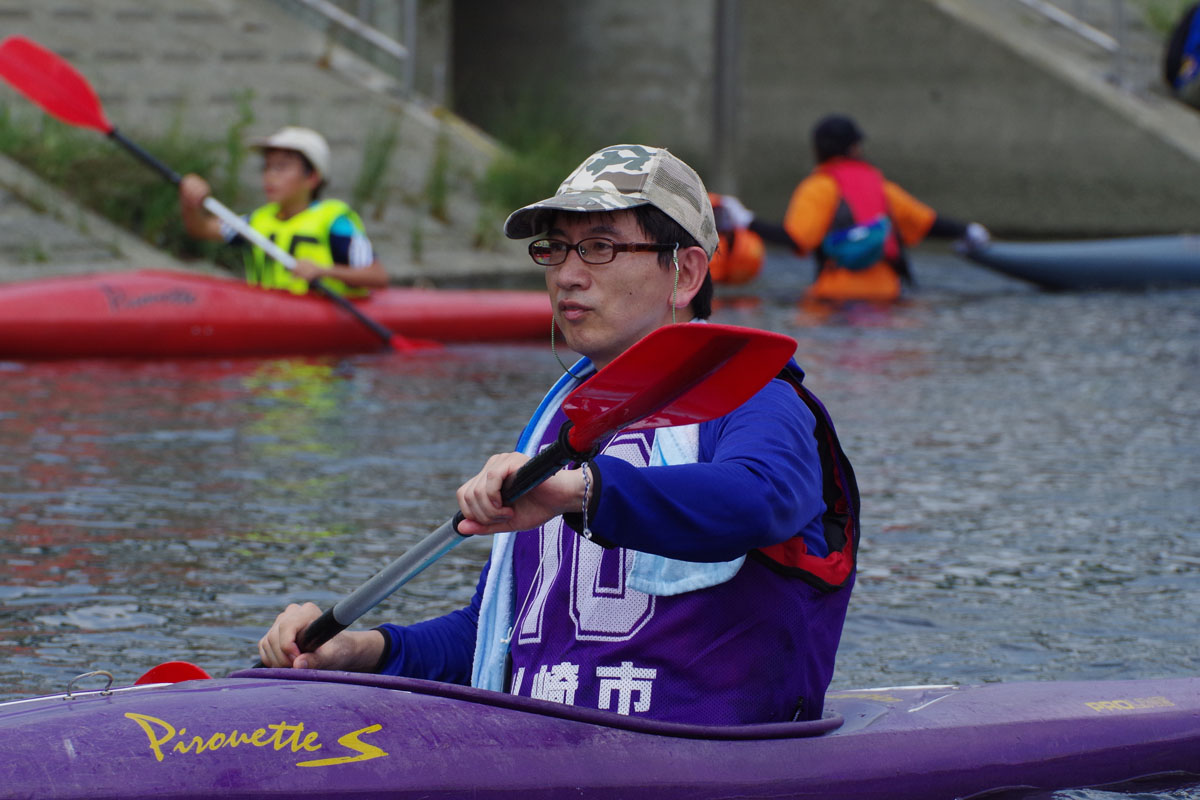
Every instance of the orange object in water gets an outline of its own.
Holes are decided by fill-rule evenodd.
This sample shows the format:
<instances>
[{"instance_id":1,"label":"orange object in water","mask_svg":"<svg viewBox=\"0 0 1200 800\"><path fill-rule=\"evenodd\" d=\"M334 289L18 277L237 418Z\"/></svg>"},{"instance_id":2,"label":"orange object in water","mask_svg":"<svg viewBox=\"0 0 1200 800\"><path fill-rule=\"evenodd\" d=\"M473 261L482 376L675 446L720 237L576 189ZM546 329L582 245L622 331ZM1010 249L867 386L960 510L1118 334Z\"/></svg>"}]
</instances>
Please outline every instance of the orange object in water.
<instances>
[{"instance_id":1,"label":"orange object in water","mask_svg":"<svg viewBox=\"0 0 1200 800\"><path fill-rule=\"evenodd\" d=\"M863 270L850 270L828 264L820 272L813 283L805 292L805 298L829 301L857 301L886 302L898 299L902 288L900 279L895 269L883 260Z\"/></svg>"},{"instance_id":2,"label":"orange object in water","mask_svg":"<svg viewBox=\"0 0 1200 800\"><path fill-rule=\"evenodd\" d=\"M714 282L725 284L740 284L748 282L757 277L761 270L764 256L764 244L760 235L744 228L739 228L719 235L719 245L710 262L709 267ZM720 207L720 199L718 195L709 194L715 210Z\"/></svg>"}]
</instances>

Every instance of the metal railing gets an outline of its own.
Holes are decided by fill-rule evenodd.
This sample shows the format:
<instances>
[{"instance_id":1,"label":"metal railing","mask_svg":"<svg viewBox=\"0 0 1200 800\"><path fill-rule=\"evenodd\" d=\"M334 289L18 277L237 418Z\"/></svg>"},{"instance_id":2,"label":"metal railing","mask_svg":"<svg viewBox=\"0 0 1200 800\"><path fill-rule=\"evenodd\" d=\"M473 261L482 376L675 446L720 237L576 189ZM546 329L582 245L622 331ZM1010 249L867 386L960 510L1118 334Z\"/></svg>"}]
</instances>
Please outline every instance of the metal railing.
<instances>
[{"instance_id":1,"label":"metal railing","mask_svg":"<svg viewBox=\"0 0 1200 800\"><path fill-rule=\"evenodd\" d=\"M306 15L319 26L323 27L329 36L385 72L398 71L401 96L411 98L415 91L417 28L417 0L392 0L379 4L372 0L341 0L340 4L328 0L276 0L280 5L298 7L312 13ZM384 31L385 27L396 32L395 37Z\"/></svg>"},{"instance_id":2,"label":"metal railing","mask_svg":"<svg viewBox=\"0 0 1200 800\"><path fill-rule=\"evenodd\" d=\"M1056 3L1049 0L1017 0L1023 5L1077 35L1081 38L1111 54L1113 62L1112 81L1120 86L1127 86L1128 80L1125 52L1128 32L1124 0L1111 0L1111 12L1112 35L1096 28L1081 19L1085 10L1081 0L1073 0L1068 4L1062 0Z\"/></svg>"}]
</instances>

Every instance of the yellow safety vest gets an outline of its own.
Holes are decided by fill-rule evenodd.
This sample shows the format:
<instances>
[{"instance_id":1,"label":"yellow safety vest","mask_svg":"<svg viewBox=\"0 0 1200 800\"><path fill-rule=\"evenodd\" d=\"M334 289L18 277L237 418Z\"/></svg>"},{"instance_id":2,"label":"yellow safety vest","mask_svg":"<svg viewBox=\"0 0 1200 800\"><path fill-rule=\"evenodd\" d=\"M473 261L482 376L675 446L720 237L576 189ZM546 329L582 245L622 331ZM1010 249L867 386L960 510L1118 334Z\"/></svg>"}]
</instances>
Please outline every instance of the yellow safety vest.
<instances>
[{"instance_id":1,"label":"yellow safety vest","mask_svg":"<svg viewBox=\"0 0 1200 800\"><path fill-rule=\"evenodd\" d=\"M279 205L275 203L264 205L250 214L249 221L251 226L298 260L308 260L323 268L331 268L334 264L330 243L332 226L339 217L346 216L361 230L362 226L360 218L343 200L328 199L315 203L287 220L278 218ZM260 248L251 246L246 258L246 278L249 283L267 288L287 290L295 294L306 294L309 289L308 283L271 258ZM342 296L359 297L369 295L369 290L357 287L352 288L336 278L326 277L321 281Z\"/></svg>"}]
</instances>

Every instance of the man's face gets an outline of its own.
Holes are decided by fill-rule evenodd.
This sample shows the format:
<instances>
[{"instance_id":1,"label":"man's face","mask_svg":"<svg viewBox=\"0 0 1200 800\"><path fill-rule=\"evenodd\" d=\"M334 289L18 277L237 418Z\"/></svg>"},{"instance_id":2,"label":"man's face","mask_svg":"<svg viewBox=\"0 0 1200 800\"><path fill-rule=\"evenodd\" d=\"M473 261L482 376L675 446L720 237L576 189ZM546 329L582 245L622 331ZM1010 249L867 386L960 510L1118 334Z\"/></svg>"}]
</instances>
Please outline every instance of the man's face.
<instances>
[{"instance_id":1,"label":"man's face","mask_svg":"<svg viewBox=\"0 0 1200 800\"><path fill-rule=\"evenodd\" d=\"M556 322L570 348L592 360L599 369L654 329L671 322L671 306L674 272L659 265L656 252L618 253L611 263L595 265L584 262L576 251L571 251L563 264L546 268L546 280ZM603 237L618 243L646 242L647 238L640 228L633 211L624 210L608 213L559 213L546 236L572 244L591 237ZM689 318L684 310L679 319Z\"/></svg>"}]
</instances>

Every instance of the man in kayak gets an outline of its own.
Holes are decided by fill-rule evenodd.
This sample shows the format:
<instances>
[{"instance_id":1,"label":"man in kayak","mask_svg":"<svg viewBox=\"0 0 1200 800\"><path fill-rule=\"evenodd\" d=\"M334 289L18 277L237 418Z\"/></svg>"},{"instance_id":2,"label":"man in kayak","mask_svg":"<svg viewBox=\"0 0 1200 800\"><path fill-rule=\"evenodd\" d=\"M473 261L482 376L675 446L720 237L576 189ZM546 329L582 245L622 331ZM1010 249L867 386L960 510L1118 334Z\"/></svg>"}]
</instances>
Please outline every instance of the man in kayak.
<instances>
[{"instance_id":1,"label":"man in kayak","mask_svg":"<svg viewBox=\"0 0 1200 800\"><path fill-rule=\"evenodd\" d=\"M464 534L495 534L491 557L469 607L409 627L387 624L366 632L342 632L310 655L298 653L296 634L321 614L314 604L289 605L259 643L265 665L381 672L460 683L541 699L665 720L718 725L819 718L831 674L854 576L859 504L854 478L824 407L799 384L804 375L794 364L736 411L710 422L667 429L617 433L592 460L562 470L506 508L499 499L502 482L555 437L564 416L559 405L567 391L658 327L707 319L713 291L707 263L718 242L712 209L699 175L664 148L618 144L593 154L563 182L555 196L515 211L504 224L509 238L534 237L528 252L545 273L555 321L565 345L583 355L543 400L514 452L495 455L457 491Z\"/></svg>"},{"instance_id":2,"label":"man in kayak","mask_svg":"<svg viewBox=\"0 0 1200 800\"><path fill-rule=\"evenodd\" d=\"M359 216L343 201L334 199L318 200L329 173L330 151L325 138L311 129L289 126L251 144L263 153L262 184L268 203L244 217L250 226L298 259L294 272L278 263L203 208L203 201L210 193L209 183L195 173L183 176L179 188L181 211L187 232L197 238L243 244L249 248L245 258L247 282L267 288L282 289L299 295L308 292L310 280L319 276L328 287L346 296L361 296L388 285L388 274L375 257Z\"/></svg>"},{"instance_id":3,"label":"man in kayak","mask_svg":"<svg viewBox=\"0 0 1200 800\"><path fill-rule=\"evenodd\" d=\"M978 223L966 223L941 215L891 182L862 157L863 135L855 120L843 115L829 115L818 122L812 132L812 145L817 167L795 188L781 226L758 220L734 197L722 196L721 230L747 228L765 239L793 247L798 254L813 253L817 264L816 278L804 295L809 299L838 301L847 300L889 301L900 297L903 284L913 282L905 249L929 237L964 240L968 247L980 247L990 239L988 231Z\"/></svg>"}]
</instances>

